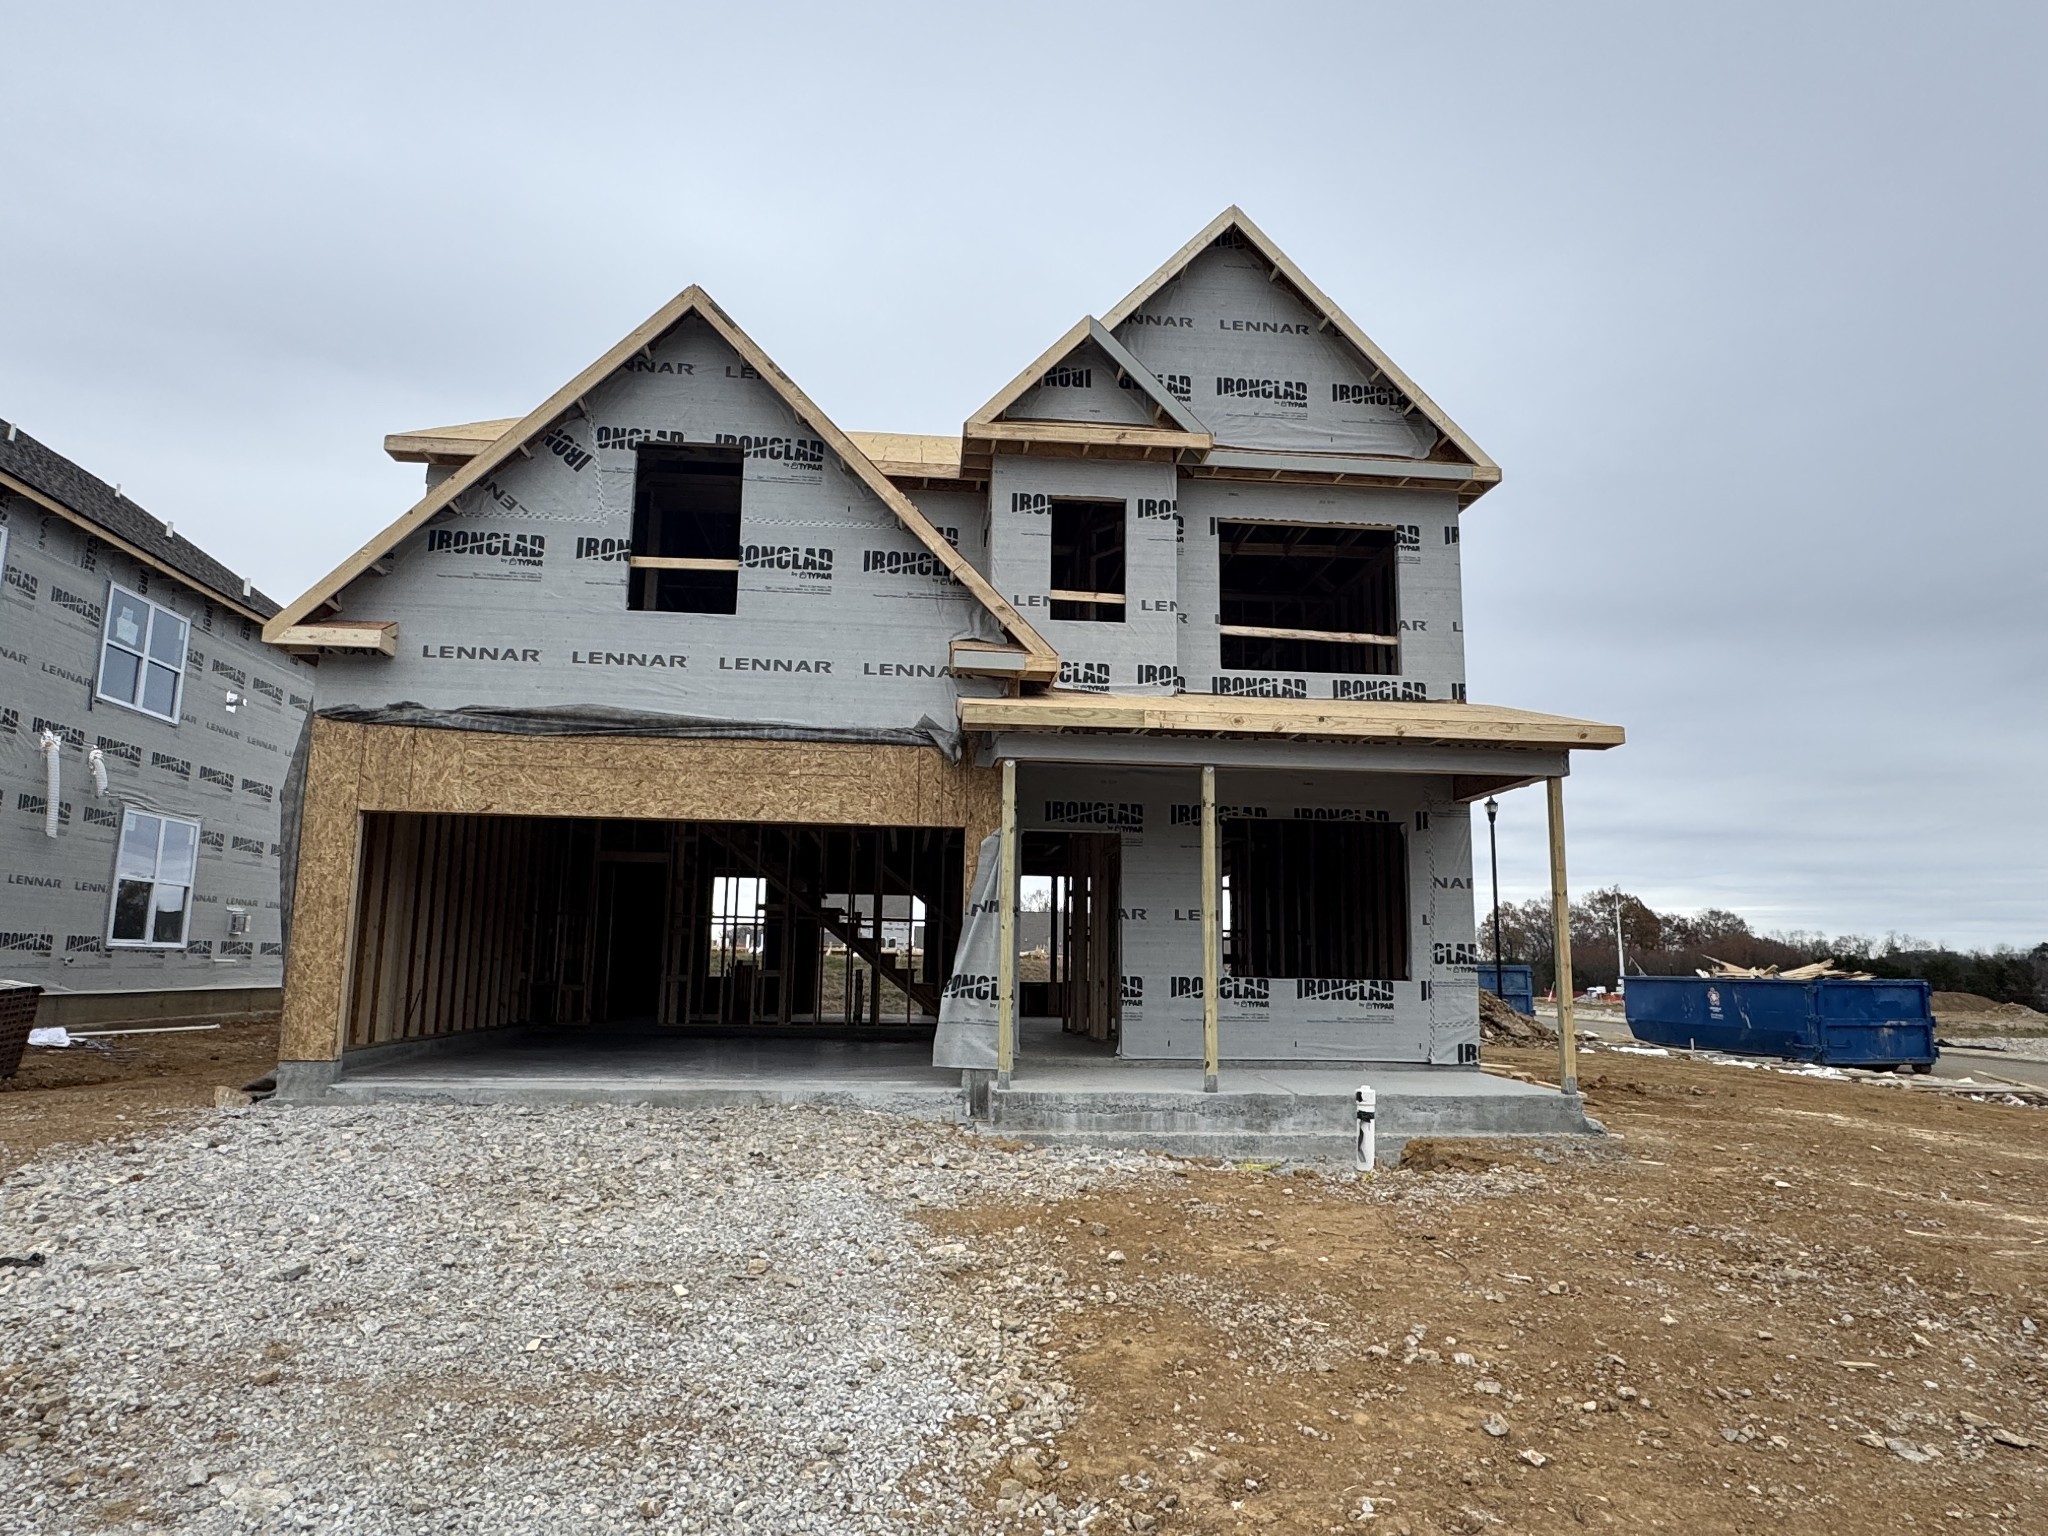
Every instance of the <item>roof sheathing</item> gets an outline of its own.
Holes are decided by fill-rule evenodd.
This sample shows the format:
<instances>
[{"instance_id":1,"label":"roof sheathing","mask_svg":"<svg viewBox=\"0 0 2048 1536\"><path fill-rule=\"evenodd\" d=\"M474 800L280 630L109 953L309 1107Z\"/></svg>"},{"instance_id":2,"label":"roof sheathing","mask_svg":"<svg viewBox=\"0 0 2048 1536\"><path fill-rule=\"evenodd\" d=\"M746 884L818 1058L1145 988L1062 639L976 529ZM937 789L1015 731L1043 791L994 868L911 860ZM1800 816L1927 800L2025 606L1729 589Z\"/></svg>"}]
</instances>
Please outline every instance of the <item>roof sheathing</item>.
<instances>
[{"instance_id":1,"label":"roof sheathing","mask_svg":"<svg viewBox=\"0 0 2048 1536\"><path fill-rule=\"evenodd\" d=\"M0 485L84 526L131 555L259 624L277 611L276 603L198 546L173 531L120 492L11 423L0 420Z\"/></svg>"},{"instance_id":2,"label":"roof sheathing","mask_svg":"<svg viewBox=\"0 0 2048 1536\"><path fill-rule=\"evenodd\" d=\"M704 321L797 413L998 622L1030 659L1026 676L1048 676L1057 671L1058 652L958 553L889 479L699 287L692 284L533 411L509 425L502 434L433 487L423 499L280 612L266 626L265 639L280 644L284 631L307 621L390 550L571 411L636 353L648 349L693 313Z\"/></svg>"}]
</instances>

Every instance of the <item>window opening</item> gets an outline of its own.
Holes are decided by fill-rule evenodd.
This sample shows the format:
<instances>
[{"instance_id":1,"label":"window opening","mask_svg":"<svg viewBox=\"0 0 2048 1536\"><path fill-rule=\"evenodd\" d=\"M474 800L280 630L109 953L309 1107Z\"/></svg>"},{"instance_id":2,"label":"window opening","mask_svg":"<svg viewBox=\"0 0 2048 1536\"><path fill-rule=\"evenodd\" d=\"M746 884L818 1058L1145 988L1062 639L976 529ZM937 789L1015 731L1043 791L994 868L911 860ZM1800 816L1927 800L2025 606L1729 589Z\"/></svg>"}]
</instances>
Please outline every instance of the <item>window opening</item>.
<instances>
[{"instance_id":1,"label":"window opening","mask_svg":"<svg viewBox=\"0 0 2048 1536\"><path fill-rule=\"evenodd\" d=\"M178 719L190 624L174 612L118 585L110 585L103 634L103 647L96 693L99 698L175 723Z\"/></svg>"},{"instance_id":2,"label":"window opening","mask_svg":"<svg viewBox=\"0 0 2048 1536\"><path fill-rule=\"evenodd\" d=\"M181 948L186 944L201 825L195 821L126 809L118 848L108 942L114 946Z\"/></svg>"},{"instance_id":3,"label":"window opening","mask_svg":"<svg viewBox=\"0 0 2048 1536\"><path fill-rule=\"evenodd\" d=\"M1227 968L1233 976L1393 981L1409 979L1408 888L1405 843L1400 826L1391 822L1280 821L1245 818L1224 820L1220 828L1224 891L1220 915Z\"/></svg>"},{"instance_id":4,"label":"window opening","mask_svg":"<svg viewBox=\"0 0 2048 1536\"><path fill-rule=\"evenodd\" d=\"M732 614L737 608L743 463L739 447L703 445L641 447L637 457L627 606L632 610Z\"/></svg>"},{"instance_id":5,"label":"window opening","mask_svg":"<svg viewBox=\"0 0 2048 1536\"><path fill-rule=\"evenodd\" d=\"M1218 523L1221 666L1227 670L1274 670L1376 674L1398 674L1397 540L1394 530L1264 522Z\"/></svg>"},{"instance_id":6,"label":"window opening","mask_svg":"<svg viewBox=\"0 0 2048 1536\"><path fill-rule=\"evenodd\" d=\"M1053 619L1121 623L1125 621L1125 503L1121 501L1055 500L1051 503L1051 571L1049 595Z\"/></svg>"}]
</instances>

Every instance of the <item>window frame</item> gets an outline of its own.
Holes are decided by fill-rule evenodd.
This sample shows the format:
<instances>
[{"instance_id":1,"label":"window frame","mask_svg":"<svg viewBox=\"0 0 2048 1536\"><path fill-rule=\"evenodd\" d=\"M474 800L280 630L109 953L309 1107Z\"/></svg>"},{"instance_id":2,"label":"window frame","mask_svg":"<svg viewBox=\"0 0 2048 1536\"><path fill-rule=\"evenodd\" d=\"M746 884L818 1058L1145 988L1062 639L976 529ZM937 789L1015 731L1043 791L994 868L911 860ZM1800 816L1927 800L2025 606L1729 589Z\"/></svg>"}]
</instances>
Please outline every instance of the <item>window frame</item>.
<instances>
[{"instance_id":1,"label":"window frame","mask_svg":"<svg viewBox=\"0 0 2048 1536\"><path fill-rule=\"evenodd\" d=\"M109 580L94 679L94 698L173 725L179 724L190 649L192 621L165 604L158 603L139 592ZM169 668L150 652L160 615L182 626L173 696L169 713L158 712L139 701L152 666ZM139 603L148 610L148 622L139 649L113 637L112 628L115 619L117 595ZM138 662L134 697L123 698L106 690L108 649L115 647Z\"/></svg>"},{"instance_id":2,"label":"window frame","mask_svg":"<svg viewBox=\"0 0 2048 1536\"><path fill-rule=\"evenodd\" d=\"M1048 567L1047 594L1049 617L1062 622L1097 623L1127 623L1128 605L1131 510L1128 497L1081 495L1057 495L1048 500L1048 530L1050 534L1060 516L1060 509L1083 507L1102 511L1116 507L1116 561L1118 568L1118 584L1115 590L1096 584L1084 589L1059 586L1057 572Z\"/></svg>"},{"instance_id":3,"label":"window frame","mask_svg":"<svg viewBox=\"0 0 2048 1536\"><path fill-rule=\"evenodd\" d=\"M184 950L189 948L191 919L196 902L197 875L203 828L199 819L125 803L116 842L105 941L109 949L129 949ZM190 883L185 885L179 937L175 940L115 937L123 883L141 883L124 879L121 870L122 850L126 847L131 819L147 816L159 823L151 874L148 927L153 929L158 908L156 890L170 882L162 880L165 832L172 823L192 829L192 863Z\"/></svg>"},{"instance_id":4,"label":"window frame","mask_svg":"<svg viewBox=\"0 0 2048 1536\"><path fill-rule=\"evenodd\" d=\"M730 445L665 442L643 443L636 448L632 511L626 550L628 571L626 606L628 612L734 616L739 612L739 581L744 545L745 451ZM655 477L683 478L688 472L676 466L693 462L707 467L695 472L707 480L731 480L735 489L731 556L677 556L646 553L640 546L673 541L679 531L657 522L657 511L651 504ZM664 578L672 577L697 587L699 598L715 593L722 606L663 607L658 598ZM691 529L687 537L702 538L706 546L716 541L703 537L704 529Z\"/></svg>"},{"instance_id":5,"label":"window frame","mask_svg":"<svg viewBox=\"0 0 2048 1536\"><path fill-rule=\"evenodd\" d=\"M1403 675L1401 612L1402 589L1399 534L1397 525L1245 516L1216 518L1218 624L1219 652L1229 652L1231 640L1300 647L1300 657L1242 666L1219 658L1220 669L1227 671L1301 671L1320 675L1397 677ZM1386 632L1369 632L1299 625L1252 624L1226 621L1222 615L1234 604L1258 603L1267 595L1226 592L1223 570L1231 552L1226 528L1253 528L1277 534L1292 531L1307 534L1385 536L1384 564ZM1364 663L1356 666L1336 665L1344 659ZM1318 647L1329 647L1334 654L1319 653Z\"/></svg>"},{"instance_id":6,"label":"window frame","mask_svg":"<svg viewBox=\"0 0 2048 1536\"><path fill-rule=\"evenodd\" d=\"M1395 820L1324 821L1227 817L1219 823L1219 873L1224 893L1221 940L1232 976L1391 983L1413 980L1416 969L1416 931L1413 923L1414 867L1407 827ZM1284 961L1312 958L1323 964L1289 968ZM1348 963L1330 963L1349 951ZM1347 931L1347 919L1360 923Z\"/></svg>"}]
</instances>

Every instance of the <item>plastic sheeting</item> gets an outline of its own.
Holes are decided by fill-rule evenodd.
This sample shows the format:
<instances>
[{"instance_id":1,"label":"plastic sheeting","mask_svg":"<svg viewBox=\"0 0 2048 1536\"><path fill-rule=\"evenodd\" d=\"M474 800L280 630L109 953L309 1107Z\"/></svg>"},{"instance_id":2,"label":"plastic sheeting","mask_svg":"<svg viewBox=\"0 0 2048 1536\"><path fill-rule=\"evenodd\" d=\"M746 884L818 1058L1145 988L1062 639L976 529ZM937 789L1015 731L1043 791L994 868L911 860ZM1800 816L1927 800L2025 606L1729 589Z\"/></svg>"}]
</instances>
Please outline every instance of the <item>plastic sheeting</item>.
<instances>
[{"instance_id":1,"label":"plastic sheeting","mask_svg":"<svg viewBox=\"0 0 2048 1536\"><path fill-rule=\"evenodd\" d=\"M994 1071L997 1066L998 965L1000 956L1000 834L990 834L980 845L971 898L950 978L941 999L939 1020L934 1040L933 1065L940 1068Z\"/></svg>"},{"instance_id":2,"label":"plastic sheeting","mask_svg":"<svg viewBox=\"0 0 2048 1536\"><path fill-rule=\"evenodd\" d=\"M913 727L899 729L810 727L801 725L733 721L636 712L593 705L435 709L412 701L384 706L343 705L319 710L320 715L348 723L403 726L534 736L625 736L925 746L936 746L955 762L960 757L961 733L925 717Z\"/></svg>"}]
</instances>

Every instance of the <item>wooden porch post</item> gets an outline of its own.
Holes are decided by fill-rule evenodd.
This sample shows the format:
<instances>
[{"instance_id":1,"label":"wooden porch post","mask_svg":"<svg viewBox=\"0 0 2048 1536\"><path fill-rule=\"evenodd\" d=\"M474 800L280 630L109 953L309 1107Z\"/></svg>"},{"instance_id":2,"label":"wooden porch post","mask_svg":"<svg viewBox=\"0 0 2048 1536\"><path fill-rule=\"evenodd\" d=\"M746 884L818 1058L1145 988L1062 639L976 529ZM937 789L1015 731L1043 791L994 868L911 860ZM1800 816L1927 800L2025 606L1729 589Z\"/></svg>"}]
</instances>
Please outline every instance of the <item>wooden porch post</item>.
<instances>
[{"instance_id":1,"label":"wooden porch post","mask_svg":"<svg viewBox=\"0 0 2048 1536\"><path fill-rule=\"evenodd\" d=\"M1203 982L1204 1092L1218 1092L1219 1054L1218 996L1220 976L1219 886L1215 768L1207 764L1202 768L1201 829L1202 888L1200 888Z\"/></svg>"},{"instance_id":2,"label":"wooden porch post","mask_svg":"<svg viewBox=\"0 0 2048 1536\"><path fill-rule=\"evenodd\" d=\"M1015 940L1017 885L1016 765L1012 758L1002 762L998 904L999 922L997 1046L997 1086L1006 1089L1010 1086L1015 1054L1017 949Z\"/></svg>"},{"instance_id":3,"label":"wooden porch post","mask_svg":"<svg viewBox=\"0 0 2048 1536\"><path fill-rule=\"evenodd\" d=\"M1567 886L1562 777L1547 778L1546 782L1555 961L1555 988L1558 1005L1561 1087L1565 1094L1578 1095L1569 904Z\"/></svg>"}]
</instances>

